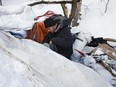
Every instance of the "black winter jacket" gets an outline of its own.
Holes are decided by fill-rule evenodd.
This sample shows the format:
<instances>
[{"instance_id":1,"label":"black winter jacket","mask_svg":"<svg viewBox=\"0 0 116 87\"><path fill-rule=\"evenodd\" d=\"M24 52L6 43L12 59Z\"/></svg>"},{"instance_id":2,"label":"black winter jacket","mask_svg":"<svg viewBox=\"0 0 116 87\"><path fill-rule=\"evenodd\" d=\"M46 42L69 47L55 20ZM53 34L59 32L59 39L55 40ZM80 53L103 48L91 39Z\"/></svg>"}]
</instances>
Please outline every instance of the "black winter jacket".
<instances>
[{"instance_id":1,"label":"black winter jacket","mask_svg":"<svg viewBox=\"0 0 116 87\"><path fill-rule=\"evenodd\" d=\"M63 21L63 27L58 30L58 31L53 33L49 32L45 37L43 41L43 43L49 43L51 40L53 45L54 44L58 50L58 53L68 58L69 60L70 58L70 57L73 51L72 48L72 37L71 33L70 28L68 25L67 21Z\"/></svg>"}]
</instances>

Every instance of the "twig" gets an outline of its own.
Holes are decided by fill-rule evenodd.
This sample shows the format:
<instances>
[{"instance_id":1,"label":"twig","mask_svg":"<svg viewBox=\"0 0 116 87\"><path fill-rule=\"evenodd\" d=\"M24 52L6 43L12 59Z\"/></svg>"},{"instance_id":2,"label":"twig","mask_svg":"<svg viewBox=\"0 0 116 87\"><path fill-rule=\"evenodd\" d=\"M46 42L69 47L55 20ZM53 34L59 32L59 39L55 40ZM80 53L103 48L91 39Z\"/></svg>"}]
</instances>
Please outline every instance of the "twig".
<instances>
[{"instance_id":1,"label":"twig","mask_svg":"<svg viewBox=\"0 0 116 87\"><path fill-rule=\"evenodd\" d=\"M106 14L108 8L109 0L108 0L106 4L105 11Z\"/></svg>"}]
</instances>

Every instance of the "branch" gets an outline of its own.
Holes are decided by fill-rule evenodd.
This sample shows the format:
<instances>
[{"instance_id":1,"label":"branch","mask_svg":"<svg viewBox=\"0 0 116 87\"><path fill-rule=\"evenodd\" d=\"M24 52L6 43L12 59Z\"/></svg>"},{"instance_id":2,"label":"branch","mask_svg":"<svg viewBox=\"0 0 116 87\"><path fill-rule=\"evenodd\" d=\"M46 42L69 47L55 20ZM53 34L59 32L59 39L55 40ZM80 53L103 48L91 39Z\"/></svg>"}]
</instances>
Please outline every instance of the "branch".
<instances>
[{"instance_id":1,"label":"branch","mask_svg":"<svg viewBox=\"0 0 116 87\"><path fill-rule=\"evenodd\" d=\"M39 2L35 2L33 3L28 5L28 6L32 6L40 4L63 4L67 3L71 4L73 2L71 1L37 1Z\"/></svg>"},{"instance_id":2,"label":"branch","mask_svg":"<svg viewBox=\"0 0 116 87\"><path fill-rule=\"evenodd\" d=\"M105 12L105 14L108 8L109 0L108 0L106 4Z\"/></svg>"},{"instance_id":3,"label":"branch","mask_svg":"<svg viewBox=\"0 0 116 87\"><path fill-rule=\"evenodd\" d=\"M40 4L66 4L67 3L72 4L72 1L74 0L68 1L56 1L58 0L54 1L56 0L52 1L47 1L41 0L43 1L39 1L29 4L28 5L28 6L32 6ZM80 2L82 0L77 0L77 2Z\"/></svg>"}]
</instances>

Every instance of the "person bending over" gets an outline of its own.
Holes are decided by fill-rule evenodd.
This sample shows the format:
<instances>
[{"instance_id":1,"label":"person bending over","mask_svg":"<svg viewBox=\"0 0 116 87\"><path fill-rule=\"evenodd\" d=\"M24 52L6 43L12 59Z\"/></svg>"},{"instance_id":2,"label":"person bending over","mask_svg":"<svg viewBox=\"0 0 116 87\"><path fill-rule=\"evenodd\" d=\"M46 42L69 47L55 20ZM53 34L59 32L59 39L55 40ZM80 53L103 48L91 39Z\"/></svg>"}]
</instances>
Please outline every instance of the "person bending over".
<instances>
[{"instance_id":1,"label":"person bending over","mask_svg":"<svg viewBox=\"0 0 116 87\"><path fill-rule=\"evenodd\" d=\"M73 51L72 48L72 37L70 29L68 19L67 21L66 17L63 16L58 14L56 16L56 14L44 20L44 24L46 28L47 30L48 28L48 32L45 36L42 43L47 46L49 46L49 48L58 53L68 58L69 60L70 58L70 57Z\"/></svg>"}]
</instances>

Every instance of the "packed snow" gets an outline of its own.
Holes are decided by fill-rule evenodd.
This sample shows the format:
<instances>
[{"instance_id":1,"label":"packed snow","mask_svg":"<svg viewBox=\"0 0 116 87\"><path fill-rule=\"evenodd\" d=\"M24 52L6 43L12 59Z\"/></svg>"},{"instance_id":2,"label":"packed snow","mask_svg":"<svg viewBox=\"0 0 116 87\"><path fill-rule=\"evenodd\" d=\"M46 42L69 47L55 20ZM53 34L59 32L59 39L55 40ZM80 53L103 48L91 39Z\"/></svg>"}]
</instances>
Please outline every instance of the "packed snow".
<instances>
[{"instance_id":1,"label":"packed snow","mask_svg":"<svg viewBox=\"0 0 116 87\"><path fill-rule=\"evenodd\" d=\"M116 29L115 31L116 25L116 15L115 17L116 13L116 9L115 11L116 5L115 6L116 2L115 0L93 0L95 1L91 0L81 0L83 1L82 8L81 12L82 14L80 25L78 28L79 29L84 29L92 33L92 35L94 35L96 37L103 37L108 38L106 37L113 38L115 39L116 37ZM106 5L107 1L109 1L106 12L105 13Z\"/></svg>"},{"instance_id":2,"label":"packed snow","mask_svg":"<svg viewBox=\"0 0 116 87\"><path fill-rule=\"evenodd\" d=\"M1 66L4 64L4 66L0 68L1 69L1 73L0 74L1 78L0 83L1 83L1 87L10 87L14 86L19 87L26 87L24 86L33 87L35 86L40 87L101 87L113 87L107 82L93 70L85 66L78 63L72 62L71 61L56 53L41 44L34 42L30 40L19 40L9 34L2 32L0 32L0 42L1 60L0 62Z\"/></svg>"}]
</instances>

